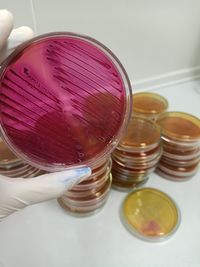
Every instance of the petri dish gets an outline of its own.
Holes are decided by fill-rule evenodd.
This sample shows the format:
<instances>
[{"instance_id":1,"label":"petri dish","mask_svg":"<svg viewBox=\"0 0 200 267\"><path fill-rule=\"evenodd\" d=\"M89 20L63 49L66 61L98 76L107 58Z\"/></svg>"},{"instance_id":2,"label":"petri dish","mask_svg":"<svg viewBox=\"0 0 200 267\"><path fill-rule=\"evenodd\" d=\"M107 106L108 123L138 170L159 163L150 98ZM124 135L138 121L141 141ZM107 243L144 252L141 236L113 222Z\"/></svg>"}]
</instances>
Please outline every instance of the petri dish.
<instances>
[{"instance_id":1,"label":"petri dish","mask_svg":"<svg viewBox=\"0 0 200 267\"><path fill-rule=\"evenodd\" d=\"M176 166L165 163L167 162L160 161L158 166L162 171L167 172L167 173L172 175L173 176L178 176L185 177L190 176L190 177L195 175L197 172L199 168L199 163L196 163L192 165L188 166Z\"/></svg>"},{"instance_id":2,"label":"petri dish","mask_svg":"<svg viewBox=\"0 0 200 267\"><path fill-rule=\"evenodd\" d=\"M116 155L117 157L124 158L130 158L136 161L138 160L139 161L143 159L146 161L146 160L150 160L159 154L161 150L161 146L159 145L155 148L150 150L144 151L141 148L141 151L134 152L132 151L127 152L127 151L120 150L117 148L114 150L113 155Z\"/></svg>"},{"instance_id":3,"label":"petri dish","mask_svg":"<svg viewBox=\"0 0 200 267\"><path fill-rule=\"evenodd\" d=\"M65 196L65 195L60 198L58 198L58 201L62 208L63 208L72 215L80 217L83 216L88 216L92 215L98 211L99 211L99 208L103 207L103 206L106 202L110 193L110 191L112 180L112 176L110 173L108 181L106 182L104 187L98 192L97 192L93 195L89 195L88 197L83 199L82 201L78 200L73 200L68 197Z\"/></svg>"},{"instance_id":4,"label":"petri dish","mask_svg":"<svg viewBox=\"0 0 200 267\"><path fill-rule=\"evenodd\" d=\"M166 112L160 116L156 122L161 128L162 135L166 137L175 141L177 141L177 147L179 144L179 142L183 142L182 145L187 145L187 143L194 142L199 142L200 140L200 119L190 114L182 112Z\"/></svg>"},{"instance_id":5,"label":"petri dish","mask_svg":"<svg viewBox=\"0 0 200 267\"><path fill-rule=\"evenodd\" d=\"M116 147L128 124L131 110L132 95L130 81L122 65L115 55L101 43L90 37L73 33L62 32L58 33L51 33L39 36L18 47L1 65L0 78L0 119L1 131L3 138L16 155L37 168L48 171L58 171L73 167L84 165L93 166Z\"/></svg>"},{"instance_id":6,"label":"petri dish","mask_svg":"<svg viewBox=\"0 0 200 267\"><path fill-rule=\"evenodd\" d=\"M183 175L185 176L178 175L178 176L163 170L158 166L157 170L156 168L156 173L160 176L168 180L174 181L177 182L182 182L190 180L194 175L195 174L191 175Z\"/></svg>"},{"instance_id":7,"label":"petri dish","mask_svg":"<svg viewBox=\"0 0 200 267\"><path fill-rule=\"evenodd\" d=\"M187 141L189 140L183 141L177 140L170 138L166 137L163 133L161 137L162 138L162 142L165 147L167 146L169 148L173 150L180 150L189 151L195 149L199 144L199 140L191 141Z\"/></svg>"},{"instance_id":8,"label":"petri dish","mask_svg":"<svg viewBox=\"0 0 200 267\"><path fill-rule=\"evenodd\" d=\"M162 135L162 141L163 145L168 147L169 148L173 150L180 150L180 149L185 151L189 151L193 149L195 149L195 147L199 144L199 140L191 141L187 141L177 140L167 137L163 134Z\"/></svg>"},{"instance_id":9,"label":"petri dish","mask_svg":"<svg viewBox=\"0 0 200 267\"><path fill-rule=\"evenodd\" d=\"M91 205L97 202L103 198L104 198L104 194L105 196L109 190L111 185L111 180L109 176L108 178L104 184L103 187L99 188L98 190L90 191L88 195L77 198L73 196L68 197L67 195L65 196L64 194L63 198L70 204L78 206L86 206Z\"/></svg>"},{"instance_id":10,"label":"petri dish","mask_svg":"<svg viewBox=\"0 0 200 267\"><path fill-rule=\"evenodd\" d=\"M137 115L142 114L151 116L154 115L158 115L166 111L168 107L168 103L167 99L160 95L155 93L145 92L141 92L143 93L139 93L133 94L133 104L134 102L133 109L133 116L135 112Z\"/></svg>"},{"instance_id":11,"label":"petri dish","mask_svg":"<svg viewBox=\"0 0 200 267\"><path fill-rule=\"evenodd\" d=\"M135 150L134 151L134 152L138 151L138 152L142 150L143 151L153 149L157 147L160 142L160 130L158 126L157 128L157 125L150 121L145 119L136 117L132 117L130 121L128 126L127 131L122 140L119 144L117 148L118 150L122 150L128 152Z\"/></svg>"},{"instance_id":12,"label":"petri dish","mask_svg":"<svg viewBox=\"0 0 200 267\"><path fill-rule=\"evenodd\" d=\"M149 178L150 177L146 177L146 179L142 179L144 180L137 182L139 181L135 181L131 182L132 183L119 179L115 178L115 179L113 178L112 188L122 192L129 192L134 190L143 186L148 182Z\"/></svg>"},{"instance_id":13,"label":"petri dish","mask_svg":"<svg viewBox=\"0 0 200 267\"><path fill-rule=\"evenodd\" d=\"M116 149L115 150L112 154L112 158L118 160L116 161L120 161L124 163L127 162L132 162L132 164L138 164L149 163L156 159L160 158L162 154L162 148L160 145L158 148L147 155L145 152L143 154L142 152L137 154L137 157L135 153L134 154L128 153L120 153L123 152Z\"/></svg>"},{"instance_id":14,"label":"petri dish","mask_svg":"<svg viewBox=\"0 0 200 267\"><path fill-rule=\"evenodd\" d=\"M167 157L163 155L161 160L160 161L160 162L164 162L164 163L166 162L167 164L179 167L183 166L185 167L190 166L195 164L200 163L200 158L199 156L192 159L182 160L175 159Z\"/></svg>"},{"instance_id":15,"label":"petri dish","mask_svg":"<svg viewBox=\"0 0 200 267\"><path fill-rule=\"evenodd\" d=\"M62 199L61 198L57 200L61 207L71 215L77 217L87 217L95 214L99 212L103 207L106 203L110 192L108 192L101 201L98 202L92 205L88 206L80 206L82 207L70 205L67 203Z\"/></svg>"},{"instance_id":16,"label":"petri dish","mask_svg":"<svg viewBox=\"0 0 200 267\"><path fill-rule=\"evenodd\" d=\"M160 145L158 144L155 148L151 149L141 149L138 151L137 147L135 152L134 148L132 151L127 151L122 149L118 149L118 147L115 149L113 153L116 154L117 154L121 157L131 157L136 159L139 158L139 159L142 158L148 158L146 157L153 155L151 154L156 155L154 154L160 151Z\"/></svg>"},{"instance_id":17,"label":"petri dish","mask_svg":"<svg viewBox=\"0 0 200 267\"><path fill-rule=\"evenodd\" d=\"M194 157L200 155L200 146L196 145L195 147L187 147L187 149L185 149L179 146L178 148L178 146L175 148L171 146L164 144L163 143L163 148L165 152L175 156L178 155L176 156L190 157Z\"/></svg>"},{"instance_id":18,"label":"petri dish","mask_svg":"<svg viewBox=\"0 0 200 267\"><path fill-rule=\"evenodd\" d=\"M128 183L129 181L130 183L137 182L141 182L145 180L146 180L146 179L149 175L148 173L128 175L123 173L118 170L114 169L113 171L112 169L113 180L119 180L123 182L123 181Z\"/></svg>"},{"instance_id":19,"label":"petri dish","mask_svg":"<svg viewBox=\"0 0 200 267\"><path fill-rule=\"evenodd\" d=\"M125 199L122 206L122 216L123 222L130 232L136 236L144 240L149 241L161 241L165 240L174 234L178 227L180 222L180 214L179 210L173 200L167 195L159 190L152 188L142 188L134 191L129 194Z\"/></svg>"},{"instance_id":20,"label":"petri dish","mask_svg":"<svg viewBox=\"0 0 200 267\"><path fill-rule=\"evenodd\" d=\"M113 160L116 163L122 167L126 168L127 167L138 169L150 168L150 167L155 165L159 160L161 156L161 154L156 157L150 160L151 161L143 160L139 161L134 161L134 159L129 158L122 158L118 157L115 155L112 156Z\"/></svg>"},{"instance_id":21,"label":"petri dish","mask_svg":"<svg viewBox=\"0 0 200 267\"><path fill-rule=\"evenodd\" d=\"M130 166L125 166L119 165L119 163L113 160L112 170L113 169L118 170L124 173L131 174L136 174L149 173L153 172L153 171L155 168L158 162L156 162L153 166L143 167L145 168L140 167L142 168L138 168L136 167L135 169L134 165Z\"/></svg>"}]
</instances>

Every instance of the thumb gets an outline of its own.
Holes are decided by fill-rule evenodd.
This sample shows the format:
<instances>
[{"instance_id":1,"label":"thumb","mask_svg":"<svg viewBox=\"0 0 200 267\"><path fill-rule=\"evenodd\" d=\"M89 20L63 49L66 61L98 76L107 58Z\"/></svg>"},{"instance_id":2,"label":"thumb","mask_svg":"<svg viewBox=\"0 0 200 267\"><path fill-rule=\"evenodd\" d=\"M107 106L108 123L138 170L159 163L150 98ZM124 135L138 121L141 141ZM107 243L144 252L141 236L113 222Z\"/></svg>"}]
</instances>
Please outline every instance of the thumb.
<instances>
[{"instance_id":1,"label":"thumb","mask_svg":"<svg viewBox=\"0 0 200 267\"><path fill-rule=\"evenodd\" d=\"M8 39L7 48L10 52L11 51L17 47L17 46L26 41L32 38L33 38L34 34L32 29L26 26L22 26L20 27L12 30L12 31Z\"/></svg>"},{"instance_id":2,"label":"thumb","mask_svg":"<svg viewBox=\"0 0 200 267\"><path fill-rule=\"evenodd\" d=\"M0 61L2 61L11 54L16 47L22 43L32 38L33 38L34 34L31 28L30 28L26 26L23 26L12 30L8 39L6 43L6 46L3 47L1 51L1 56ZM1 41L0 44L1 46Z\"/></svg>"},{"instance_id":3,"label":"thumb","mask_svg":"<svg viewBox=\"0 0 200 267\"><path fill-rule=\"evenodd\" d=\"M87 177L91 175L91 169L88 167L83 167L81 168L77 168L65 171L47 174L33 178L27 179L16 179L4 177L0 176L0 219L5 217L15 211L23 208L29 205L37 203L56 198L62 195L65 191L70 189L76 184L87 178Z\"/></svg>"}]
</instances>

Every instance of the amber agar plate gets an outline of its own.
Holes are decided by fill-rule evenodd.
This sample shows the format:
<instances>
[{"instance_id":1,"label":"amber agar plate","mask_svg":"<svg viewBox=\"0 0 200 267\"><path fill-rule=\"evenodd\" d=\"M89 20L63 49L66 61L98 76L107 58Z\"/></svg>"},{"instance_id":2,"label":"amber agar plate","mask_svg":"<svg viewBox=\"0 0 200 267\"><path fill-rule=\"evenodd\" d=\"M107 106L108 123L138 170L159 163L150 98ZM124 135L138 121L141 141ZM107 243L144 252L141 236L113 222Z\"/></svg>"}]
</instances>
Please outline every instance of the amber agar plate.
<instances>
[{"instance_id":1,"label":"amber agar plate","mask_svg":"<svg viewBox=\"0 0 200 267\"><path fill-rule=\"evenodd\" d=\"M136 152L136 151L140 152L141 151L147 151L153 149L159 145L160 141L160 130L158 126L149 120L137 117L132 117L129 123L127 131L121 142L119 144L117 148L118 150L122 150L127 152L132 151Z\"/></svg>"},{"instance_id":2,"label":"amber agar plate","mask_svg":"<svg viewBox=\"0 0 200 267\"><path fill-rule=\"evenodd\" d=\"M192 142L196 141L199 142L200 140L200 119L190 114L182 112L166 112L158 118L157 122L156 122L161 128L162 135L173 140L183 142Z\"/></svg>"},{"instance_id":3,"label":"amber agar plate","mask_svg":"<svg viewBox=\"0 0 200 267\"><path fill-rule=\"evenodd\" d=\"M133 104L134 102L133 109L133 115L134 113L134 112L148 115L156 115L162 113L166 111L168 107L168 103L167 99L160 95L155 93L147 92L141 92L143 93L139 93L133 94Z\"/></svg>"}]
</instances>

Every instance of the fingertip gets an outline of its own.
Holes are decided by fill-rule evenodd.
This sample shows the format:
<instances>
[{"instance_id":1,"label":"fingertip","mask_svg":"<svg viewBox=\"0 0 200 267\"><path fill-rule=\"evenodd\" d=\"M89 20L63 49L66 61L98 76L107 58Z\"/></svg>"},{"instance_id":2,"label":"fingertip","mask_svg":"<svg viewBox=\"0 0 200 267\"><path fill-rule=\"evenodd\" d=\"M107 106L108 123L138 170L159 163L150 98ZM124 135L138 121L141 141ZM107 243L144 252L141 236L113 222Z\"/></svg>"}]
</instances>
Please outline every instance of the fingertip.
<instances>
[{"instance_id":1,"label":"fingertip","mask_svg":"<svg viewBox=\"0 0 200 267\"><path fill-rule=\"evenodd\" d=\"M75 176L85 177L89 177L91 175L92 171L90 167L86 166L84 167L76 168L71 171L73 171Z\"/></svg>"},{"instance_id":2,"label":"fingertip","mask_svg":"<svg viewBox=\"0 0 200 267\"><path fill-rule=\"evenodd\" d=\"M23 43L32 38L33 38L34 34L33 30L30 27L26 26L22 26L18 28L12 30L8 39L7 45L7 49L9 52L9 53L13 51L16 47L22 43Z\"/></svg>"},{"instance_id":3,"label":"fingertip","mask_svg":"<svg viewBox=\"0 0 200 267\"><path fill-rule=\"evenodd\" d=\"M71 189L73 186L81 182L90 176L92 172L90 167L81 167L81 168L77 168L70 170L62 172L61 177L60 175L59 181L64 185L67 190Z\"/></svg>"}]
</instances>

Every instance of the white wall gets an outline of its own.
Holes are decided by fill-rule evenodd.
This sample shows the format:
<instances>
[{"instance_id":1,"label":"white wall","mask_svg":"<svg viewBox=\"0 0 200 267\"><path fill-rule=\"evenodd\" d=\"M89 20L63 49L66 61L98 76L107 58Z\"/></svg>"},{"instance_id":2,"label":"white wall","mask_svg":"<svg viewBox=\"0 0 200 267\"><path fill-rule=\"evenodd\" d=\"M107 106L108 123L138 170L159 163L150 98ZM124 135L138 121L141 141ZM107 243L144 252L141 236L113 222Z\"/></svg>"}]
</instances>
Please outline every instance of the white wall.
<instances>
[{"instance_id":1,"label":"white wall","mask_svg":"<svg viewBox=\"0 0 200 267\"><path fill-rule=\"evenodd\" d=\"M94 37L105 44L117 55L124 65L129 75L130 79L139 85L142 79L141 87L151 85L151 78L153 81L152 86L156 83L169 82L178 79L184 79L192 75L200 75L200 0L0 0L0 8L5 8L9 9L14 13L15 17L16 26L26 24L34 28L37 34L53 31L71 31L88 34Z\"/></svg>"}]
</instances>

